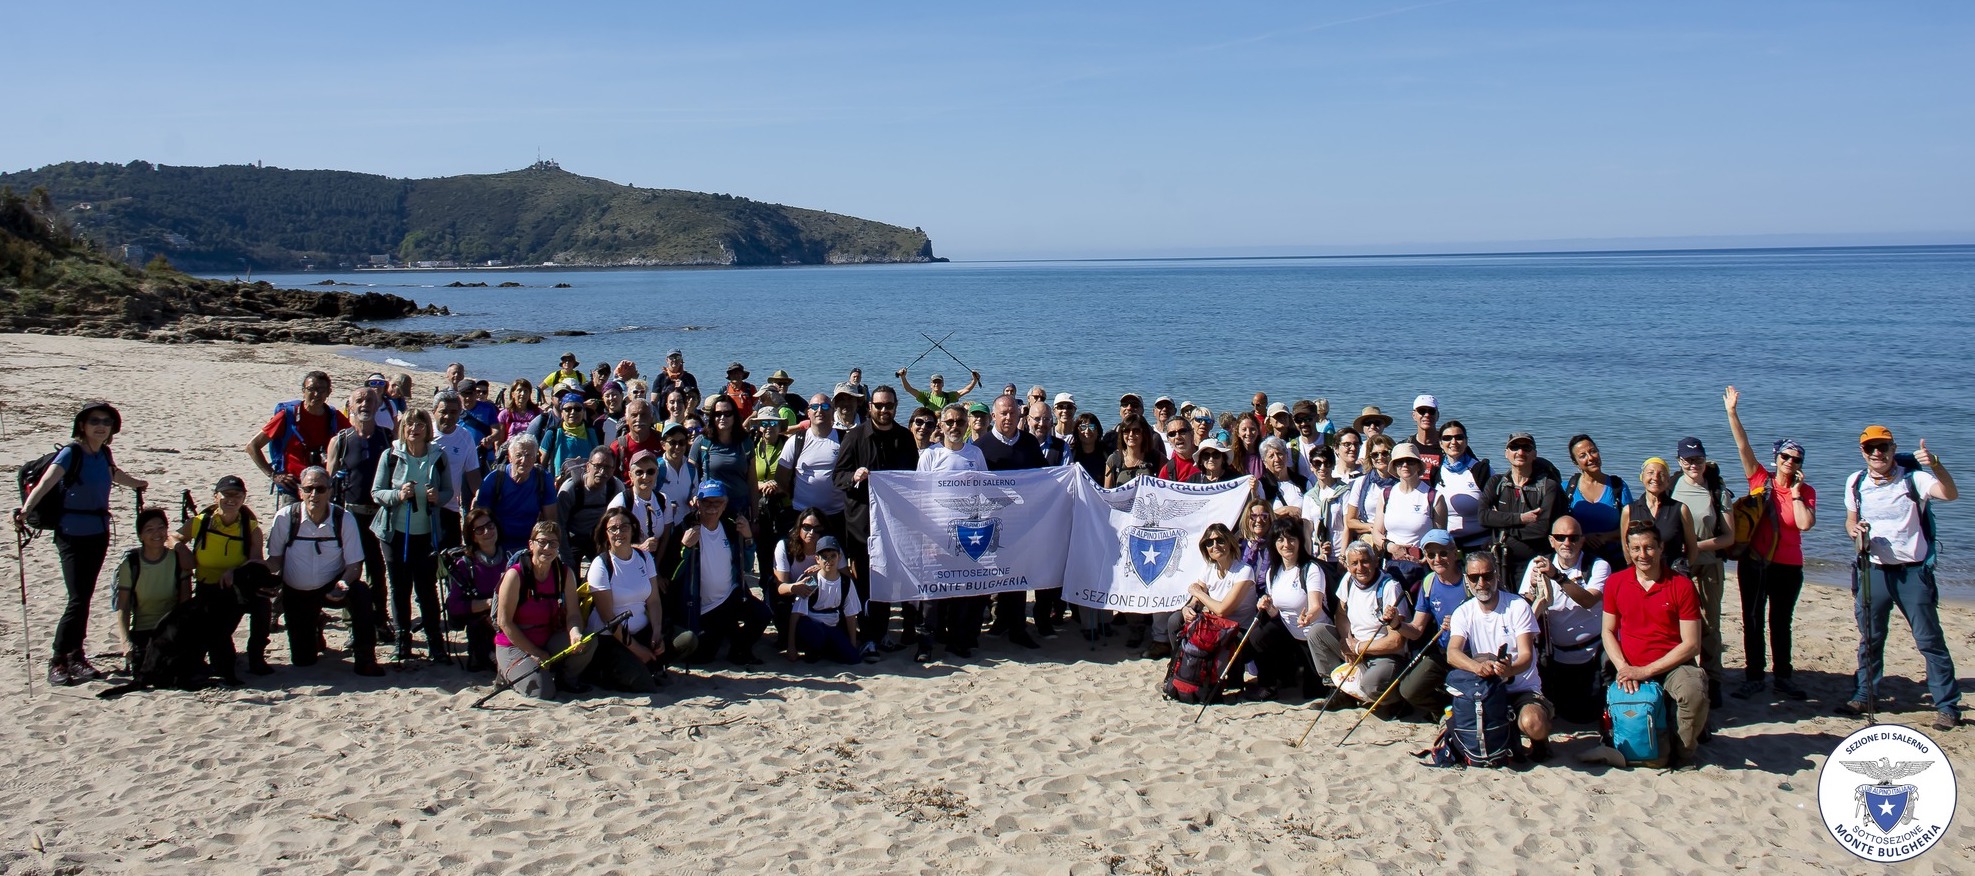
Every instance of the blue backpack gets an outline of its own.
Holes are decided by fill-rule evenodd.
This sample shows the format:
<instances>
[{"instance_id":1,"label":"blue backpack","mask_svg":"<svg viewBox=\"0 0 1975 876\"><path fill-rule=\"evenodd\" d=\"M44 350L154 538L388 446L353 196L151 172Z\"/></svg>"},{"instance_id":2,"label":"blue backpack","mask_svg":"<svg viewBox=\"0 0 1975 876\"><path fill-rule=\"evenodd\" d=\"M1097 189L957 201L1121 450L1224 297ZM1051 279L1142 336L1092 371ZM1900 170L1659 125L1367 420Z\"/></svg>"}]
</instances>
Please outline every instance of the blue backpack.
<instances>
[{"instance_id":1,"label":"blue backpack","mask_svg":"<svg viewBox=\"0 0 1975 876\"><path fill-rule=\"evenodd\" d=\"M1663 767L1668 765L1670 758L1668 710L1661 685L1656 681L1641 682L1636 692L1627 693L1615 682L1608 688L1605 724L1611 746L1623 756L1629 766Z\"/></svg>"},{"instance_id":2,"label":"blue backpack","mask_svg":"<svg viewBox=\"0 0 1975 876\"><path fill-rule=\"evenodd\" d=\"M1454 758L1452 765L1495 767L1506 765L1515 755L1517 728L1510 713L1509 698L1505 682L1499 678L1482 678L1462 669L1450 669L1445 686L1452 697L1447 726L1442 735Z\"/></svg>"}]
</instances>

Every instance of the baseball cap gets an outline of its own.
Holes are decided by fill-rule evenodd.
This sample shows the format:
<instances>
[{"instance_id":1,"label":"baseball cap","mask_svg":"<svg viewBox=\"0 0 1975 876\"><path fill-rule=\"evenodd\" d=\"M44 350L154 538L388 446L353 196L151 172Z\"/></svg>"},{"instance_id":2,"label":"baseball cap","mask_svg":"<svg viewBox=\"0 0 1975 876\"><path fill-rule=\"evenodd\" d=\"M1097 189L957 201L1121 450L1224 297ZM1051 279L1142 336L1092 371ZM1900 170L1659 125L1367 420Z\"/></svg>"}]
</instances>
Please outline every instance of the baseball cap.
<instances>
[{"instance_id":1,"label":"baseball cap","mask_svg":"<svg viewBox=\"0 0 1975 876\"><path fill-rule=\"evenodd\" d=\"M1535 445L1535 440L1531 433L1524 431L1511 432L1504 446L1512 446L1520 442L1526 442L1533 448Z\"/></svg>"},{"instance_id":2,"label":"baseball cap","mask_svg":"<svg viewBox=\"0 0 1975 876\"><path fill-rule=\"evenodd\" d=\"M825 551L830 551L842 554L843 552L839 542L834 536L826 535L818 539L816 551L819 554Z\"/></svg>"},{"instance_id":3,"label":"baseball cap","mask_svg":"<svg viewBox=\"0 0 1975 876\"><path fill-rule=\"evenodd\" d=\"M984 414L989 413L989 408L983 403L975 402L967 404L967 412L970 414Z\"/></svg>"},{"instance_id":4,"label":"baseball cap","mask_svg":"<svg viewBox=\"0 0 1975 876\"><path fill-rule=\"evenodd\" d=\"M1136 393L1128 392L1120 396L1119 400L1119 404L1123 404L1128 400L1138 403L1142 405L1143 403L1142 397Z\"/></svg>"},{"instance_id":5,"label":"baseball cap","mask_svg":"<svg viewBox=\"0 0 1975 876\"><path fill-rule=\"evenodd\" d=\"M222 493L232 491L238 491L245 492L246 486L244 482L240 477L232 475L221 476L216 482L213 489L214 493Z\"/></svg>"},{"instance_id":6,"label":"baseball cap","mask_svg":"<svg viewBox=\"0 0 1975 876\"><path fill-rule=\"evenodd\" d=\"M1422 408L1430 408L1437 411L1439 407L1436 397L1430 394L1419 394L1415 399L1412 406L1413 410L1418 410Z\"/></svg>"},{"instance_id":7,"label":"baseball cap","mask_svg":"<svg viewBox=\"0 0 1975 876\"><path fill-rule=\"evenodd\" d=\"M1454 539L1449 531L1437 528L1428 531L1421 539L1420 547L1436 545L1451 547L1455 545Z\"/></svg>"},{"instance_id":8,"label":"baseball cap","mask_svg":"<svg viewBox=\"0 0 1975 876\"><path fill-rule=\"evenodd\" d=\"M724 483L716 479L703 480L695 494L698 499L717 498L727 498L728 492Z\"/></svg>"},{"instance_id":9,"label":"baseball cap","mask_svg":"<svg viewBox=\"0 0 1975 876\"><path fill-rule=\"evenodd\" d=\"M649 449L642 449L633 455L630 461L633 466L639 463L649 460L656 460L660 455ZM683 430L682 425L677 427Z\"/></svg>"},{"instance_id":10,"label":"baseball cap","mask_svg":"<svg viewBox=\"0 0 1975 876\"><path fill-rule=\"evenodd\" d=\"M683 359L683 354L681 350L673 349L666 354L666 358L671 359Z\"/></svg>"},{"instance_id":11,"label":"baseball cap","mask_svg":"<svg viewBox=\"0 0 1975 876\"><path fill-rule=\"evenodd\" d=\"M1061 392L1054 397L1053 406L1061 406L1067 404L1075 406L1076 402L1072 394L1068 392Z\"/></svg>"},{"instance_id":12,"label":"baseball cap","mask_svg":"<svg viewBox=\"0 0 1975 876\"><path fill-rule=\"evenodd\" d=\"M1680 459L1705 458L1707 454L1702 443L1698 438L1691 436L1680 438L1676 448L1676 457Z\"/></svg>"},{"instance_id":13,"label":"baseball cap","mask_svg":"<svg viewBox=\"0 0 1975 876\"><path fill-rule=\"evenodd\" d=\"M1267 408L1266 417L1273 418L1279 414L1286 415L1290 413L1288 406L1280 402L1274 402Z\"/></svg>"},{"instance_id":14,"label":"baseball cap","mask_svg":"<svg viewBox=\"0 0 1975 876\"><path fill-rule=\"evenodd\" d=\"M571 351L567 351L560 355L559 361L572 362L579 361L577 356Z\"/></svg>"},{"instance_id":15,"label":"baseball cap","mask_svg":"<svg viewBox=\"0 0 1975 876\"><path fill-rule=\"evenodd\" d=\"M679 432L684 433L688 431L684 424L677 422L669 422L660 430L661 438L667 437L674 432Z\"/></svg>"},{"instance_id":16,"label":"baseball cap","mask_svg":"<svg viewBox=\"0 0 1975 876\"><path fill-rule=\"evenodd\" d=\"M1174 403L1173 399L1169 396L1161 396L1155 399L1154 404L1156 406L1163 404L1171 407Z\"/></svg>"},{"instance_id":17,"label":"baseball cap","mask_svg":"<svg viewBox=\"0 0 1975 876\"><path fill-rule=\"evenodd\" d=\"M1885 441L1890 442L1894 441L1894 437L1889 428L1882 425L1875 424L1867 426L1862 432L1859 441L1861 445L1875 441Z\"/></svg>"},{"instance_id":18,"label":"baseball cap","mask_svg":"<svg viewBox=\"0 0 1975 876\"><path fill-rule=\"evenodd\" d=\"M858 389L856 385L848 382L841 382L836 384L833 390L833 396L849 396L857 398L863 398L863 393Z\"/></svg>"},{"instance_id":19,"label":"baseball cap","mask_svg":"<svg viewBox=\"0 0 1975 876\"><path fill-rule=\"evenodd\" d=\"M929 377L929 382L935 382L944 383L944 378L942 374L938 373L934 373Z\"/></svg>"}]
</instances>

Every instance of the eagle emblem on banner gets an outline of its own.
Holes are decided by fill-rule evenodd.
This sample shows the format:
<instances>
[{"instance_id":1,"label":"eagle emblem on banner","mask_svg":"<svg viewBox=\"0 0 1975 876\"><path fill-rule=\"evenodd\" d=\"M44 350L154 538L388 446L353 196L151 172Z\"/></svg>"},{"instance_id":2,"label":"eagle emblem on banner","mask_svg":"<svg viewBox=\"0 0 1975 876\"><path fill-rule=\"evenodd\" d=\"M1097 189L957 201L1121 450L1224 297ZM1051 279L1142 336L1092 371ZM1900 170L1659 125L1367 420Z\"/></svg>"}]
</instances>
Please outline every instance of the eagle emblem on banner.
<instances>
[{"instance_id":1,"label":"eagle emblem on banner","mask_svg":"<svg viewBox=\"0 0 1975 876\"><path fill-rule=\"evenodd\" d=\"M976 561L999 548L1001 519L989 515L1012 503L1010 499L980 495L938 499L941 505L964 516L951 522L952 541L950 547L955 555L963 555Z\"/></svg>"},{"instance_id":2,"label":"eagle emblem on banner","mask_svg":"<svg viewBox=\"0 0 1975 876\"><path fill-rule=\"evenodd\" d=\"M1185 533L1183 529L1160 526L1160 521L1185 516L1208 504L1206 499L1180 500L1163 499L1141 492L1133 502L1132 513L1138 524L1125 528L1125 546L1131 571L1147 588L1173 568L1178 552L1184 549L1180 542Z\"/></svg>"}]
</instances>

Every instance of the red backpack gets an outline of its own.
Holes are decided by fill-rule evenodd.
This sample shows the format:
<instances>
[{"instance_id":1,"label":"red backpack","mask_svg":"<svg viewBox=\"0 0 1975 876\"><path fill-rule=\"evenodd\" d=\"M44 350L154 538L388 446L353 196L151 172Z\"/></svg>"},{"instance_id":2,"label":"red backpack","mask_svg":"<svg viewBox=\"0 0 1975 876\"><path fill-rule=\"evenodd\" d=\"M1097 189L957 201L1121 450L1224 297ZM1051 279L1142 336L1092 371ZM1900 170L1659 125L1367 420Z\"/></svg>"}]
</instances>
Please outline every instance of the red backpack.
<instances>
[{"instance_id":1,"label":"red backpack","mask_svg":"<svg viewBox=\"0 0 1975 876\"><path fill-rule=\"evenodd\" d=\"M1223 684L1233 652L1239 640L1240 627L1236 622L1202 610L1183 631L1162 687L1162 693L1169 698L1190 704L1217 703L1223 696Z\"/></svg>"}]
</instances>

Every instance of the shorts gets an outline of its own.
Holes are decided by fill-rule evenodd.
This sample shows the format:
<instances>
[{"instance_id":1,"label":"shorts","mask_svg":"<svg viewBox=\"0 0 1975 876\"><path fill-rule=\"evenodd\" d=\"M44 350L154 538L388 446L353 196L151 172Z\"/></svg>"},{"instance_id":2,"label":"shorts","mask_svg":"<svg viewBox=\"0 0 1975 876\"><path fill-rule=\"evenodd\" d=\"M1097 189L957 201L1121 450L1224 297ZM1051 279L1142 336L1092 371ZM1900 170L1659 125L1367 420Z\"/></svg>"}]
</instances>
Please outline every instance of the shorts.
<instances>
[{"instance_id":1,"label":"shorts","mask_svg":"<svg viewBox=\"0 0 1975 876\"><path fill-rule=\"evenodd\" d=\"M1539 691L1525 691L1510 693L1510 710L1513 716L1518 718L1524 707L1532 704L1541 708L1546 718L1554 720L1556 713L1554 705Z\"/></svg>"}]
</instances>

